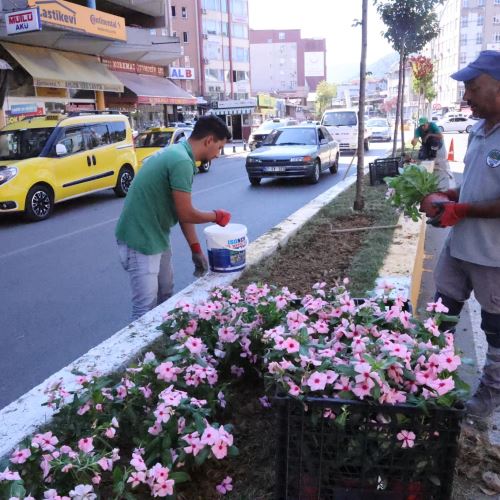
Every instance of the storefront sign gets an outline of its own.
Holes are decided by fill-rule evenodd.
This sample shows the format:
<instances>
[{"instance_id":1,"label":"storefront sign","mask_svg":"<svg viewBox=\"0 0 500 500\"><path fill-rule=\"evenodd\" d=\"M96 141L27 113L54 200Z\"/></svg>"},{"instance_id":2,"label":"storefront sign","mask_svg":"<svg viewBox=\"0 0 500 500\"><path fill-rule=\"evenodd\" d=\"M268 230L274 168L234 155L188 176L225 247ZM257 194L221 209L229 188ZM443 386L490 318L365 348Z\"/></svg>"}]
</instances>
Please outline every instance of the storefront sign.
<instances>
[{"instance_id":1,"label":"storefront sign","mask_svg":"<svg viewBox=\"0 0 500 500\"><path fill-rule=\"evenodd\" d=\"M116 40L127 41L125 22L124 18L62 0L28 0L29 7L35 7L39 6L41 19L44 24L91 35Z\"/></svg>"},{"instance_id":2,"label":"storefront sign","mask_svg":"<svg viewBox=\"0 0 500 500\"><path fill-rule=\"evenodd\" d=\"M258 106L261 107L270 108L274 108L276 103L276 98L272 97L268 94L258 94L257 98L258 100Z\"/></svg>"},{"instance_id":3,"label":"storefront sign","mask_svg":"<svg viewBox=\"0 0 500 500\"><path fill-rule=\"evenodd\" d=\"M145 104L156 105L165 104L186 105L192 105L192 99L188 99L179 97L158 97L142 96L138 96L137 101L138 104Z\"/></svg>"},{"instance_id":4,"label":"storefront sign","mask_svg":"<svg viewBox=\"0 0 500 500\"><path fill-rule=\"evenodd\" d=\"M7 34L10 35L35 31L40 31L42 27L38 8L29 9L5 14L5 19Z\"/></svg>"},{"instance_id":5,"label":"storefront sign","mask_svg":"<svg viewBox=\"0 0 500 500\"><path fill-rule=\"evenodd\" d=\"M37 97L48 97L67 98L68 96L68 92L66 88L60 88L40 87L36 87L35 89Z\"/></svg>"},{"instance_id":6,"label":"storefront sign","mask_svg":"<svg viewBox=\"0 0 500 500\"><path fill-rule=\"evenodd\" d=\"M169 70L169 78L174 79L179 79L183 80L194 79L194 69L192 68L178 67L170 67Z\"/></svg>"},{"instance_id":7,"label":"storefront sign","mask_svg":"<svg viewBox=\"0 0 500 500\"><path fill-rule=\"evenodd\" d=\"M86 111L94 111L95 109L95 105L91 103L69 103L65 105L65 112Z\"/></svg>"},{"instance_id":8,"label":"storefront sign","mask_svg":"<svg viewBox=\"0 0 500 500\"><path fill-rule=\"evenodd\" d=\"M131 73L144 74L165 77L165 69L164 67L152 64L138 63L117 59L113 59L105 57L101 57L101 62L107 66L109 70L116 71L127 72Z\"/></svg>"},{"instance_id":9,"label":"storefront sign","mask_svg":"<svg viewBox=\"0 0 500 500\"><path fill-rule=\"evenodd\" d=\"M7 123L12 123L23 120L25 118L37 116L41 116L45 114L45 108L43 103L31 102L32 103L27 103L11 104L9 109L5 110L6 120Z\"/></svg>"},{"instance_id":10,"label":"storefront sign","mask_svg":"<svg viewBox=\"0 0 500 500\"><path fill-rule=\"evenodd\" d=\"M249 99L232 100L218 101L214 101L213 108L221 109L224 108L232 108L255 107L257 104L257 98L251 98Z\"/></svg>"}]
</instances>

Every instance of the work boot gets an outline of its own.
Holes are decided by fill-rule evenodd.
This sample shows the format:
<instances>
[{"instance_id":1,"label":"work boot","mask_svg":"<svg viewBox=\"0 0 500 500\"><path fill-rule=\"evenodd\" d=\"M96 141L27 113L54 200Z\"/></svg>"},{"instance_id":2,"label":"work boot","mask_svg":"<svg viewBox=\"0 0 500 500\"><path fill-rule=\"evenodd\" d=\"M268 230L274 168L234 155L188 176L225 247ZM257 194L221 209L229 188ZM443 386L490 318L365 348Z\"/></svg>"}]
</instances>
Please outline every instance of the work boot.
<instances>
[{"instance_id":1,"label":"work boot","mask_svg":"<svg viewBox=\"0 0 500 500\"><path fill-rule=\"evenodd\" d=\"M465 405L470 416L482 418L488 418L498 408L500 408L500 348L495 348L489 345L481 381L477 390L473 396Z\"/></svg>"}]
</instances>

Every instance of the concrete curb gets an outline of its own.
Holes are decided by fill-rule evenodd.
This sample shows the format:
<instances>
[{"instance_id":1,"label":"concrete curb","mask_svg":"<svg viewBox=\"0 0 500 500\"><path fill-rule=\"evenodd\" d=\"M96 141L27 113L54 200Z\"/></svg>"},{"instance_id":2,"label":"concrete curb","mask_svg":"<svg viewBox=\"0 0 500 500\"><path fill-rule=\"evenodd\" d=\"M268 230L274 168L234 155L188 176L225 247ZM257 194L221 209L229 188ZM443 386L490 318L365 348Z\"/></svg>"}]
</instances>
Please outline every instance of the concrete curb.
<instances>
[{"instance_id":1,"label":"concrete curb","mask_svg":"<svg viewBox=\"0 0 500 500\"><path fill-rule=\"evenodd\" d=\"M240 276L240 272L225 274L210 273L194 282L168 300L133 323L124 328L102 343L92 349L69 365L59 371L0 411L0 458L6 455L21 441L41 426L50 422L53 412L50 408L41 405L47 401L44 392L47 386L60 382L69 390L76 389L74 370L86 373L98 372L102 375L121 370L162 335L157 328L167 313L181 301L196 303L206 299L212 289L219 286L227 286ZM247 253L247 265L252 266L271 254L286 243L304 224L322 208L355 182L357 177L353 176L340 182L291 215L279 224L250 244Z\"/></svg>"}]
</instances>

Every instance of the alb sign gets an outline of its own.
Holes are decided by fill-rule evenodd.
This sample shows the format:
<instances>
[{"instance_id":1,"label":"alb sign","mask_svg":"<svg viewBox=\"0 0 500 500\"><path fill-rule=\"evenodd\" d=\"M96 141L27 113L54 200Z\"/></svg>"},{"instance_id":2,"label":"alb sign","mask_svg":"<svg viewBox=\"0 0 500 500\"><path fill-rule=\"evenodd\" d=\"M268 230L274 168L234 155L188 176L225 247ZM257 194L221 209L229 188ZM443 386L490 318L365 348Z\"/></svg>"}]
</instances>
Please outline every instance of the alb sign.
<instances>
[{"instance_id":1,"label":"alb sign","mask_svg":"<svg viewBox=\"0 0 500 500\"><path fill-rule=\"evenodd\" d=\"M174 79L194 79L194 70L193 68L181 67L170 67L169 70L169 78Z\"/></svg>"},{"instance_id":2,"label":"alb sign","mask_svg":"<svg viewBox=\"0 0 500 500\"><path fill-rule=\"evenodd\" d=\"M5 14L5 19L7 34L10 35L35 31L38 31L42 29L40 18L39 10L38 8L34 8Z\"/></svg>"}]
</instances>

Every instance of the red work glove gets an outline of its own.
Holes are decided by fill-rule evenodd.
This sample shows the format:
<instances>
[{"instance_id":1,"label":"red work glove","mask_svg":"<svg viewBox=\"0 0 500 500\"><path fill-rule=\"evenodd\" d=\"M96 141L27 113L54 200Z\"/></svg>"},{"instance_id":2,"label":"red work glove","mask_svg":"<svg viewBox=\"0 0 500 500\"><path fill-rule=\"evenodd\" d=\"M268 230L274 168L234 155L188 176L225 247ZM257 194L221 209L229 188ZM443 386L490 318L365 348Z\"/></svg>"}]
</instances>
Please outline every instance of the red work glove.
<instances>
[{"instance_id":1,"label":"red work glove","mask_svg":"<svg viewBox=\"0 0 500 500\"><path fill-rule=\"evenodd\" d=\"M214 210L216 216L215 223L223 227L227 225L229 222L231 218L231 214L227 211L222 209L216 209L218 210Z\"/></svg>"},{"instance_id":2,"label":"red work glove","mask_svg":"<svg viewBox=\"0 0 500 500\"><path fill-rule=\"evenodd\" d=\"M208 262L206 258L201 249L201 245L197 242L198 243L192 243L190 246L192 253L192 260L194 264L195 268L193 275L197 277L203 276L208 270Z\"/></svg>"},{"instance_id":3,"label":"red work glove","mask_svg":"<svg viewBox=\"0 0 500 500\"><path fill-rule=\"evenodd\" d=\"M445 203L451 201L446 192L435 192L427 195L421 200L420 204L419 211L424 212L429 217L436 217L439 213L439 208L435 205L441 203Z\"/></svg>"},{"instance_id":4,"label":"red work glove","mask_svg":"<svg viewBox=\"0 0 500 500\"><path fill-rule=\"evenodd\" d=\"M454 202L458 202L459 197L459 193L457 190L453 189L449 189L442 194L445 194L448 198L449 200Z\"/></svg>"},{"instance_id":5,"label":"red work glove","mask_svg":"<svg viewBox=\"0 0 500 500\"><path fill-rule=\"evenodd\" d=\"M436 227L441 227L441 228L453 226L468 215L472 206L467 203L462 203L449 202L445 203L436 203L434 204L439 211L438 215L427 222Z\"/></svg>"}]
</instances>

